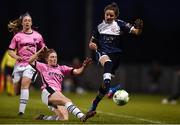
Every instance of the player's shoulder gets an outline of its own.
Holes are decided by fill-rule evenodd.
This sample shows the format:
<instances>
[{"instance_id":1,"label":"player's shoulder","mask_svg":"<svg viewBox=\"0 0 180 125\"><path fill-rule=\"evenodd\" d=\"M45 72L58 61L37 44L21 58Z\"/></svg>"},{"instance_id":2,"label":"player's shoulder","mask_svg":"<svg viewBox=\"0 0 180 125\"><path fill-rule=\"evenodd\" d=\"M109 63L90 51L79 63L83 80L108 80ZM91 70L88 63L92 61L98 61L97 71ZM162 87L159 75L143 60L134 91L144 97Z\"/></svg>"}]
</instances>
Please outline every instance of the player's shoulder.
<instances>
[{"instance_id":1,"label":"player's shoulder","mask_svg":"<svg viewBox=\"0 0 180 125\"><path fill-rule=\"evenodd\" d=\"M116 20L115 21L115 22L120 23L125 23L125 21L118 19Z\"/></svg>"},{"instance_id":2,"label":"player's shoulder","mask_svg":"<svg viewBox=\"0 0 180 125\"><path fill-rule=\"evenodd\" d=\"M66 65L61 65L57 64L57 67L63 69L71 67Z\"/></svg>"},{"instance_id":3,"label":"player's shoulder","mask_svg":"<svg viewBox=\"0 0 180 125\"><path fill-rule=\"evenodd\" d=\"M127 22L123 20L118 20L120 19L116 20L117 24L121 27L123 26L124 28L124 26L127 27L131 28L131 27L130 23Z\"/></svg>"},{"instance_id":4,"label":"player's shoulder","mask_svg":"<svg viewBox=\"0 0 180 125\"><path fill-rule=\"evenodd\" d=\"M18 32L13 35L13 39L18 39L16 40L20 39L22 39L20 38L24 36L24 34L21 30L20 32Z\"/></svg>"},{"instance_id":5,"label":"player's shoulder","mask_svg":"<svg viewBox=\"0 0 180 125\"><path fill-rule=\"evenodd\" d=\"M38 31L34 30L33 29L33 34L36 34L41 36L41 35Z\"/></svg>"},{"instance_id":6,"label":"player's shoulder","mask_svg":"<svg viewBox=\"0 0 180 125\"><path fill-rule=\"evenodd\" d=\"M59 71L64 72L66 70L67 66L65 65L61 65L57 64L57 66L56 66L58 70L61 70Z\"/></svg>"},{"instance_id":7,"label":"player's shoulder","mask_svg":"<svg viewBox=\"0 0 180 125\"><path fill-rule=\"evenodd\" d=\"M96 28L99 29L104 28L102 27L106 27L106 24L104 20L98 24Z\"/></svg>"},{"instance_id":8,"label":"player's shoulder","mask_svg":"<svg viewBox=\"0 0 180 125\"><path fill-rule=\"evenodd\" d=\"M36 65L38 65L49 66L47 64L40 61L35 61Z\"/></svg>"},{"instance_id":9,"label":"player's shoulder","mask_svg":"<svg viewBox=\"0 0 180 125\"><path fill-rule=\"evenodd\" d=\"M104 25L106 23L103 21L99 23L98 23L97 27L100 27Z\"/></svg>"},{"instance_id":10,"label":"player's shoulder","mask_svg":"<svg viewBox=\"0 0 180 125\"><path fill-rule=\"evenodd\" d=\"M23 34L25 34L21 31L16 33L15 32L14 37L21 36Z\"/></svg>"}]
</instances>

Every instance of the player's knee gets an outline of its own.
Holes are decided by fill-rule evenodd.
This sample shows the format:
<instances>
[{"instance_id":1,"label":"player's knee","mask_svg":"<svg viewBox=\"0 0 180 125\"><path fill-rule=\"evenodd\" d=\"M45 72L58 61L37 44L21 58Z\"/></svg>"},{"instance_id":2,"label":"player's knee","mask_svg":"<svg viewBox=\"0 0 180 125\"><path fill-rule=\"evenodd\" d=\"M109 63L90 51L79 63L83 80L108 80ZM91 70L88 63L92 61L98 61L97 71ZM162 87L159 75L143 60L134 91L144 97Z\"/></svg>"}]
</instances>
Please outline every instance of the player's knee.
<instances>
[{"instance_id":1,"label":"player's knee","mask_svg":"<svg viewBox=\"0 0 180 125\"><path fill-rule=\"evenodd\" d=\"M30 85L31 81L31 79L29 78L23 77L21 83L21 88L24 89L28 89Z\"/></svg>"}]
</instances>

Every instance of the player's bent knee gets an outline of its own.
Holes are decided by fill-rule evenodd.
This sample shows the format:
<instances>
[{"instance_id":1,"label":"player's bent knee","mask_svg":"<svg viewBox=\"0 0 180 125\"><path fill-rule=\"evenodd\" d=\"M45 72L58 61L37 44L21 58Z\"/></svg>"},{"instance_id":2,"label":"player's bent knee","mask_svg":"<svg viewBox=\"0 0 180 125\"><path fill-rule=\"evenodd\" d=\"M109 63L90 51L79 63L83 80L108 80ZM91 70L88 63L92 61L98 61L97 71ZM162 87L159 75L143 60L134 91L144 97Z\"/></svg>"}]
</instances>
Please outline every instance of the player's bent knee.
<instances>
[{"instance_id":1,"label":"player's bent knee","mask_svg":"<svg viewBox=\"0 0 180 125\"><path fill-rule=\"evenodd\" d=\"M26 89L28 89L30 85L31 81L31 79L24 77L23 76L21 83L21 88Z\"/></svg>"},{"instance_id":2,"label":"player's bent knee","mask_svg":"<svg viewBox=\"0 0 180 125\"><path fill-rule=\"evenodd\" d=\"M107 55L104 55L99 58L99 61L103 67L107 61L111 61Z\"/></svg>"}]
</instances>

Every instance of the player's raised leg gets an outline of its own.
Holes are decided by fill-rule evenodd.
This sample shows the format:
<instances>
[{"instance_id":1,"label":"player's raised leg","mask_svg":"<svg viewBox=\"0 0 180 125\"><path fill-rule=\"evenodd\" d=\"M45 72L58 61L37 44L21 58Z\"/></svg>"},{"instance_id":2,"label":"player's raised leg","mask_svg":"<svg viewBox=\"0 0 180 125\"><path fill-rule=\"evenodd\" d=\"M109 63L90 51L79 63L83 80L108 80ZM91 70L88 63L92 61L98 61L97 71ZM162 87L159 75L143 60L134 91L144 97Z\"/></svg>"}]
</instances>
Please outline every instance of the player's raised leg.
<instances>
[{"instance_id":1,"label":"player's raised leg","mask_svg":"<svg viewBox=\"0 0 180 125\"><path fill-rule=\"evenodd\" d=\"M107 93L109 91L111 80L111 73L113 65L111 61L107 55L103 55L101 59L100 57L100 61L102 61L102 63L100 64L104 65L104 69L103 80L104 82L100 87L97 94L96 98L94 99L90 108L89 111L95 111L99 103L102 99Z\"/></svg>"}]
</instances>

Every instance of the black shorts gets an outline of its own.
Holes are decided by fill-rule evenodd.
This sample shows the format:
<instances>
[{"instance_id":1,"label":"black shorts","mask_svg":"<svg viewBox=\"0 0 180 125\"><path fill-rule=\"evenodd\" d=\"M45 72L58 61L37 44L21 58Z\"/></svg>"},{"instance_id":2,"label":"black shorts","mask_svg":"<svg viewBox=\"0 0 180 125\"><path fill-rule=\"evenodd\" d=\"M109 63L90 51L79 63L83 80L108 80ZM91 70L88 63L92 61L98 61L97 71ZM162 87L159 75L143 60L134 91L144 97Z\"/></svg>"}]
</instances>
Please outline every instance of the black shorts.
<instances>
[{"instance_id":1,"label":"black shorts","mask_svg":"<svg viewBox=\"0 0 180 125\"><path fill-rule=\"evenodd\" d=\"M56 92L50 87L46 87L46 89L50 94L51 95ZM48 102L48 105L53 107L57 109L57 105L55 105L51 103Z\"/></svg>"},{"instance_id":2,"label":"black shorts","mask_svg":"<svg viewBox=\"0 0 180 125\"><path fill-rule=\"evenodd\" d=\"M109 57L113 64L112 72L111 72L114 76L115 72L119 66L120 65L120 61L121 53L117 52L119 53L110 53L100 52L96 52L96 58L98 62L99 60L99 58L104 55L107 55Z\"/></svg>"}]
</instances>

